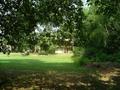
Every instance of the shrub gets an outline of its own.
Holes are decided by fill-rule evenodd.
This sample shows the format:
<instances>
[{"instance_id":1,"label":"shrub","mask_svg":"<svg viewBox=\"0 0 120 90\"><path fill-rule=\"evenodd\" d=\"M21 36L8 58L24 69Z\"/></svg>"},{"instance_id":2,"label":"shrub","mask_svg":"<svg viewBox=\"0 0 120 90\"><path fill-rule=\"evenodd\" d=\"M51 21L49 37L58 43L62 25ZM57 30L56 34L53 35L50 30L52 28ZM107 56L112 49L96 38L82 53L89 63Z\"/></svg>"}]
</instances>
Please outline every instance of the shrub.
<instances>
[{"instance_id":1,"label":"shrub","mask_svg":"<svg viewBox=\"0 0 120 90\"><path fill-rule=\"evenodd\" d=\"M84 48L80 47L74 47L73 52L75 56L80 56L84 54Z\"/></svg>"},{"instance_id":2,"label":"shrub","mask_svg":"<svg viewBox=\"0 0 120 90\"><path fill-rule=\"evenodd\" d=\"M118 63L119 62L120 64L120 52L115 53L113 54L109 54L105 52L104 51L103 49L93 48L94 47L84 48L86 49L76 47L75 49L74 47L74 53L75 57L77 57L75 61L81 65L84 65L88 63L99 62L97 63L104 62L102 63L107 62L117 62Z\"/></svg>"},{"instance_id":3,"label":"shrub","mask_svg":"<svg viewBox=\"0 0 120 90\"><path fill-rule=\"evenodd\" d=\"M55 54L56 46L55 45L51 45L49 48L48 53L51 54Z\"/></svg>"},{"instance_id":4,"label":"shrub","mask_svg":"<svg viewBox=\"0 0 120 90\"><path fill-rule=\"evenodd\" d=\"M48 55L48 53L46 51L42 50L37 53L40 55Z\"/></svg>"},{"instance_id":5,"label":"shrub","mask_svg":"<svg viewBox=\"0 0 120 90\"><path fill-rule=\"evenodd\" d=\"M92 62L90 61L92 60L87 57L83 55L79 56L73 56L72 58L76 64L81 65L87 65L85 64Z\"/></svg>"},{"instance_id":6,"label":"shrub","mask_svg":"<svg viewBox=\"0 0 120 90\"><path fill-rule=\"evenodd\" d=\"M82 56L79 60L79 64L82 65L86 65L88 63L92 62L91 59L87 58L89 57Z\"/></svg>"},{"instance_id":7,"label":"shrub","mask_svg":"<svg viewBox=\"0 0 120 90\"><path fill-rule=\"evenodd\" d=\"M97 52L96 57L92 57L95 58L97 62L119 62L120 60L120 53L111 54L107 54L103 52L99 53L98 54Z\"/></svg>"},{"instance_id":8,"label":"shrub","mask_svg":"<svg viewBox=\"0 0 120 90\"><path fill-rule=\"evenodd\" d=\"M25 50L27 51L23 51L22 55L25 56L31 55L30 54L30 50Z\"/></svg>"},{"instance_id":9,"label":"shrub","mask_svg":"<svg viewBox=\"0 0 120 90\"><path fill-rule=\"evenodd\" d=\"M103 51L96 49L98 48L91 47L87 47L85 50L84 55L89 58L91 58L96 57L97 53L101 53Z\"/></svg>"},{"instance_id":10,"label":"shrub","mask_svg":"<svg viewBox=\"0 0 120 90\"><path fill-rule=\"evenodd\" d=\"M115 59L115 60L113 61L118 62L120 63L120 52L119 52L117 53L116 53L113 55Z\"/></svg>"}]
</instances>

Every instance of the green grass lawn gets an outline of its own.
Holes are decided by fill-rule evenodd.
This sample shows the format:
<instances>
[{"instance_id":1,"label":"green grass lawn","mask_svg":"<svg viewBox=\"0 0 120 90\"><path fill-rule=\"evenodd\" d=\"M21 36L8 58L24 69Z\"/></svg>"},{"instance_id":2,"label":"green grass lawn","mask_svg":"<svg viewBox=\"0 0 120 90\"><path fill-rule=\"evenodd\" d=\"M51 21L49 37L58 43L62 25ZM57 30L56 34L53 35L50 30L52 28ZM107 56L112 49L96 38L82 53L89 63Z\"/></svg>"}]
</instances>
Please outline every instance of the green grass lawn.
<instances>
[{"instance_id":1,"label":"green grass lawn","mask_svg":"<svg viewBox=\"0 0 120 90\"><path fill-rule=\"evenodd\" d=\"M4 70L5 72L5 70L16 71L49 71L53 70L51 71L71 72L78 72L85 71L84 68L80 67L78 64L74 63L74 62L71 57L72 57L72 54L67 54L51 55L34 55L34 54L27 56L23 56L19 53L13 53L9 56L5 55L1 53L0 56L0 70Z\"/></svg>"},{"instance_id":2,"label":"green grass lawn","mask_svg":"<svg viewBox=\"0 0 120 90\"><path fill-rule=\"evenodd\" d=\"M116 71L111 71L106 74L103 71L103 74L97 73L95 69L87 68L81 66L77 63L74 63L73 58L71 54L49 55L37 55L33 54L28 56L22 56L21 54L17 53L13 53L9 56L5 55L1 53L0 56L0 90L42 90L40 89L47 90L90 90L108 90L112 87L113 88L109 90L120 90L119 86L120 84L120 70L117 69ZM114 82L114 86L111 85L113 84L110 84ZM69 88L68 86L69 84Z\"/></svg>"}]
</instances>

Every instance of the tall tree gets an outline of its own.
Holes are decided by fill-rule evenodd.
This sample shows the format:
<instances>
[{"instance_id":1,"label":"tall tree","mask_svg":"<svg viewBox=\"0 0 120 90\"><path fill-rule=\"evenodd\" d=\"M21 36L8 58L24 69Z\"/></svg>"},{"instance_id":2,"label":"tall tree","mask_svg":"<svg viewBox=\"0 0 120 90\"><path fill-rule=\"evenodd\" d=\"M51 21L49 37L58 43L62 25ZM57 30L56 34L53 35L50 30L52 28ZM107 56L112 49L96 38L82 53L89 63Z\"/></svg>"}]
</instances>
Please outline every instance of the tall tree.
<instances>
[{"instance_id":1,"label":"tall tree","mask_svg":"<svg viewBox=\"0 0 120 90\"><path fill-rule=\"evenodd\" d=\"M26 40L25 37L27 38L28 35L34 31L37 24L38 23L42 24L46 24L50 22L54 24L54 26L59 26L64 23L66 23L66 28L67 26L70 30L70 32L74 31L75 29L78 30L74 32L78 32L82 31L80 30L81 28L82 12L82 4L81 0L5 0L3 3L1 0L0 7L0 21L1 19L0 26L1 32L0 34L2 35L1 38L3 38L3 37L7 40L9 44L15 45L19 47L23 41L23 39ZM77 33L76 33L76 37L77 35ZM79 41L78 39L77 41Z\"/></svg>"},{"instance_id":2,"label":"tall tree","mask_svg":"<svg viewBox=\"0 0 120 90\"><path fill-rule=\"evenodd\" d=\"M119 51L120 50L119 45L120 45L120 41L119 37L120 39L119 33L120 35L120 17L119 19L120 15L120 8L119 10L120 6L120 1L118 0L89 0L90 4L95 6L96 8L96 13L97 13L103 16L104 18L104 25L103 25L105 29L108 36L106 43L106 47L105 48L108 54L109 53L114 53Z\"/></svg>"}]
</instances>

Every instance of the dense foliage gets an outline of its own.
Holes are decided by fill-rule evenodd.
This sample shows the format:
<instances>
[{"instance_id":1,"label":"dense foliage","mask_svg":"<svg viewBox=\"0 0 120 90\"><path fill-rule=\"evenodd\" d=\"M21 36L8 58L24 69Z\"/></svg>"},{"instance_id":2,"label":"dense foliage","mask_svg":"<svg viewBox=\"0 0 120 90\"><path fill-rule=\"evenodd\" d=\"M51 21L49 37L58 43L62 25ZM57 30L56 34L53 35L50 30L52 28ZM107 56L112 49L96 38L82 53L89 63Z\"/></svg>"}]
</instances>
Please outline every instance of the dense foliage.
<instances>
[{"instance_id":1,"label":"dense foliage","mask_svg":"<svg viewBox=\"0 0 120 90\"><path fill-rule=\"evenodd\" d=\"M80 47L84 47L85 50L84 51L83 58L81 58L82 61L84 57L85 58L87 58L87 63L89 59L89 61L91 61L95 62L112 61L112 62L117 61L119 62L120 58L119 56L120 46L120 35L119 37L120 31L120 9L119 11L120 5L120 1L118 0L88 0L88 4L89 4L88 8L85 8L84 12L86 17L83 21L84 26L83 28L84 32L83 36L84 34L83 40L84 38L84 44Z\"/></svg>"},{"instance_id":2,"label":"dense foliage","mask_svg":"<svg viewBox=\"0 0 120 90\"><path fill-rule=\"evenodd\" d=\"M28 45L30 41L34 46L35 44L33 39L29 40L28 39L33 32L34 34L34 32L38 22L39 23L42 25L47 25L48 23L52 23L54 27L58 27L62 25L72 33L76 27L78 32L82 18L82 4L81 0L43 0L35 0L37 1L31 0L1 0L0 5L0 18L1 22L0 23L0 32L1 36L0 38L0 42L3 43L3 37L7 42L7 44L14 46L14 49L18 51L21 51L21 47L26 46L30 46L29 49L32 46Z\"/></svg>"},{"instance_id":3,"label":"dense foliage","mask_svg":"<svg viewBox=\"0 0 120 90\"><path fill-rule=\"evenodd\" d=\"M15 51L31 50L31 52L35 52L42 53L39 51L50 53L54 53L57 47L64 47L67 53L68 49L72 50L74 47L74 54L79 55L77 56L81 55L81 47L84 52L82 54L84 58L84 56L91 60L98 61L114 61L119 59L120 41L120 9L119 11L120 5L120 1L118 0L87 0L87 7L84 7L82 1L80 0L0 0L0 44L1 46L6 45L10 45L12 46L12 50ZM41 28L37 25L43 26L43 30L38 30ZM52 28L56 28L55 30Z\"/></svg>"}]
</instances>

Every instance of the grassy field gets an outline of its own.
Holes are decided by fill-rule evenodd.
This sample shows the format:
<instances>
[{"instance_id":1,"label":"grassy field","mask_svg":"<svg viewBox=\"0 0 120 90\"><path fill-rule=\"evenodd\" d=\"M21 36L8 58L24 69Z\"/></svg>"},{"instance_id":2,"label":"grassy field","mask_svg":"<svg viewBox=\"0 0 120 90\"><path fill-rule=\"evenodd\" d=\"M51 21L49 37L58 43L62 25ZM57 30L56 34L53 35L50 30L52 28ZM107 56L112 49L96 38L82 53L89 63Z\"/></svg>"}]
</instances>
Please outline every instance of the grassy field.
<instances>
[{"instance_id":1,"label":"grassy field","mask_svg":"<svg viewBox=\"0 0 120 90\"><path fill-rule=\"evenodd\" d=\"M6 55L1 53L0 56L0 69L3 70L18 71L50 71L50 70L54 71L71 72L76 72L85 71L84 68L80 67L79 66L78 64L74 63L74 62L71 57L72 57L72 54L67 54L51 55L37 55L33 54L28 56L23 56L19 53L13 53L9 56Z\"/></svg>"},{"instance_id":2,"label":"grassy field","mask_svg":"<svg viewBox=\"0 0 120 90\"><path fill-rule=\"evenodd\" d=\"M88 69L90 68L81 67L79 64L75 63L74 63L73 59L72 54L68 54L50 55L38 55L32 54L28 56L23 56L19 53L13 53L9 56L0 53L0 90L120 90L120 69L112 70L113 71L109 70L108 71L104 70L106 72L98 73L94 71L97 71L92 68ZM114 83L113 85L111 84Z\"/></svg>"}]
</instances>

